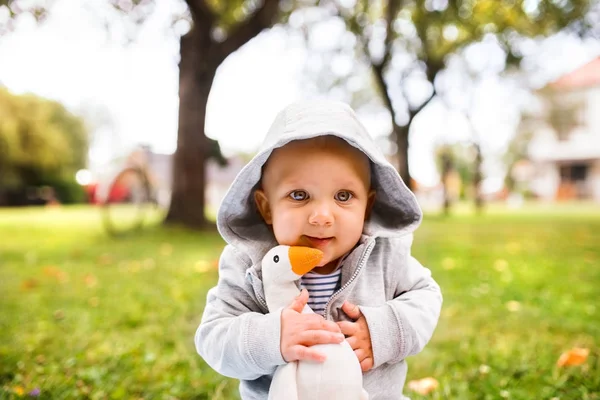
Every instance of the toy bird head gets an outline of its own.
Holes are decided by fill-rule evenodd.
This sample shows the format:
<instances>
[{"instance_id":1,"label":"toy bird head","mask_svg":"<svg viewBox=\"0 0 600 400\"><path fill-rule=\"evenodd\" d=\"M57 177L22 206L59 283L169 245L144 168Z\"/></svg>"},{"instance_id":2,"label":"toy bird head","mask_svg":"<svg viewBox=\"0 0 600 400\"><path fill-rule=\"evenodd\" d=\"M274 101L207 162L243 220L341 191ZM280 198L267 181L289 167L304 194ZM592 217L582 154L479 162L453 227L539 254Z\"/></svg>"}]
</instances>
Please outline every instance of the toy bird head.
<instances>
[{"instance_id":1,"label":"toy bird head","mask_svg":"<svg viewBox=\"0 0 600 400\"><path fill-rule=\"evenodd\" d=\"M292 282L296 281L303 275L310 271L319 264L323 256L322 251L308 247L279 245L270 250L263 258L262 263L262 272L264 283L271 282Z\"/></svg>"}]
</instances>

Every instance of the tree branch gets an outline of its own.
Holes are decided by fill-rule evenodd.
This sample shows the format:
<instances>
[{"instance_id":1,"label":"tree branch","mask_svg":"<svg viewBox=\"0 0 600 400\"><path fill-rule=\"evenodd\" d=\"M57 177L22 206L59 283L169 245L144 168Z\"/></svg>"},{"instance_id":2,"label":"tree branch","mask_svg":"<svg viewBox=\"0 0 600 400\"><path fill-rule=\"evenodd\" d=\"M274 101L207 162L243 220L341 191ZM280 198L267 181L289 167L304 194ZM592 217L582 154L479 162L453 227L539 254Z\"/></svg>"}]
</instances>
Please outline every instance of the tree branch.
<instances>
[{"instance_id":1,"label":"tree branch","mask_svg":"<svg viewBox=\"0 0 600 400\"><path fill-rule=\"evenodd\" d=\"M205 0L185 0L187 4L193 19L194 23L201 29L210 31L210 30L217 19L217 16L210 8L206 3Z\"/></svg>"},{"instance_id":2,"label":"tree branch","mask_svg":"<svg viewBox=\"0 0 600 400\"><path fill-rule=\"evenodd\" d=\"M384 56L381 63L382 67L385 69L391 58L392 52L392 46L394 41L393 28L393 24L395 20L400 4L401 0L388 0L388 5L386 11L386 35L384 41Z\"/></svg>"},{"instance_id":3,"label":"tree branch","mask_svg":"<svg viewBox=\"0 0 600 400\"><path fill-rule=\"evenodd\" d=\"M264 0L263 3L258 10L256 10L254 14L248 18L232 31L225 41L219 45L220 53L223 59L238 49L250 39L258 35L263 30L273 25L273 21L279 10L279 0Z\"/></svg>"},{"instance_id":4,"label":"tree branch","mask_svg":"<svg viewBox=\"0 0 600 400\"><path fill-rule=\"evenodd\" d=\"M381 63L380 65L375 64L371 61L370 63L372 71L373 71L377 85L377 89L378 89L386 107L390 113L392 120L392 124L396 125L395 119L396 115L392 102L390 95L389 96L387 85L383 76L384 72L384 67Z\"/></svg>"}]
</instances>

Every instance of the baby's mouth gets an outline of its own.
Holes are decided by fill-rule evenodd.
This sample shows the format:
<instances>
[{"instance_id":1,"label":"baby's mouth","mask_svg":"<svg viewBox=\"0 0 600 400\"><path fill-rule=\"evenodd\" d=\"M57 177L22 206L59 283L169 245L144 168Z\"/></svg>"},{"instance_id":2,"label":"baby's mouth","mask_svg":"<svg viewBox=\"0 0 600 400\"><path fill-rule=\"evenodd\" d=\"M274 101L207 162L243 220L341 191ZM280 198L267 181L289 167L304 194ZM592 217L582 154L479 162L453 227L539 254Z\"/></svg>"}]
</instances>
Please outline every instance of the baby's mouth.
<instances>
[{"instance_id":1,"label":"baby's mouth","mask_svg":"<svg viewBox=\"0 0 600 400\"><path fill-rule=\"evenodd\" d=\"M330 243L333 238L333 237L320 238L316 237L309 236L305 236L311 245L311 247L317 248L319 249L324 247L328 244Z\"/></svg>"}]
</instances>

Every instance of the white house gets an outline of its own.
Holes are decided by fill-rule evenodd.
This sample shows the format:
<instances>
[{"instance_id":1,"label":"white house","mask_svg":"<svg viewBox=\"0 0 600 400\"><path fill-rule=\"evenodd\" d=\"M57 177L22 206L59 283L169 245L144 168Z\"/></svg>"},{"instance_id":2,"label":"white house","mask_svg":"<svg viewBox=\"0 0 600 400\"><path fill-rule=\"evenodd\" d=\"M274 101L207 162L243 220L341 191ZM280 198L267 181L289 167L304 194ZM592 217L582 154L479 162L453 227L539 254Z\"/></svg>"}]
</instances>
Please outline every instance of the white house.
<instances>
[{"instance_id":1,"label":"white house","mask_svg":"<svg viewBox=\"0 0 600 400\"><path fill-rule=\"evenodd\" d=\"M545 200L588 199L600 202L600 56L587 64L561 77L538 92L542 105L541 115L535 119L531 128L533 135L528 148L528 155L533 167L530 182L530 191Z\"/></svg>"}]
</instances>

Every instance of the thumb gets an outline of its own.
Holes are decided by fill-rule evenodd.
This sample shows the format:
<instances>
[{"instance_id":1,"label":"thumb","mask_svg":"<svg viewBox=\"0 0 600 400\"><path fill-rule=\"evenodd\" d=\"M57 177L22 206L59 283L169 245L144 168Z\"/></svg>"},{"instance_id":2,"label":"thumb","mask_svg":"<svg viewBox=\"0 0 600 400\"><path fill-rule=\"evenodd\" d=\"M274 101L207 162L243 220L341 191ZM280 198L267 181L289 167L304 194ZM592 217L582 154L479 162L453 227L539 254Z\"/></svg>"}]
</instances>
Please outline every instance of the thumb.
<instances>
[{"instance_id":1,"label":"thumb","mask_svg":"<svg viewBox=\"0 0 600 400\"><path fill-rule=\"evenodd\" d=\"M308 301L309 295L307 290L306 289L302 289L300 293L294 300L289 307L291 309L299 313L301 313L304 307Z\"/></svg>"},{"instance_id":2,"label":"thumb","mask_svg":"<svg viewBox=\"0 0 600 400\"><path fill-rule=\"evenodd\" d=\"M354 304L347 301L342 305L342 309L351 319L356 320L360 318L361 314L360 310L357 305Z\"/></svg>"}]
</instances>

